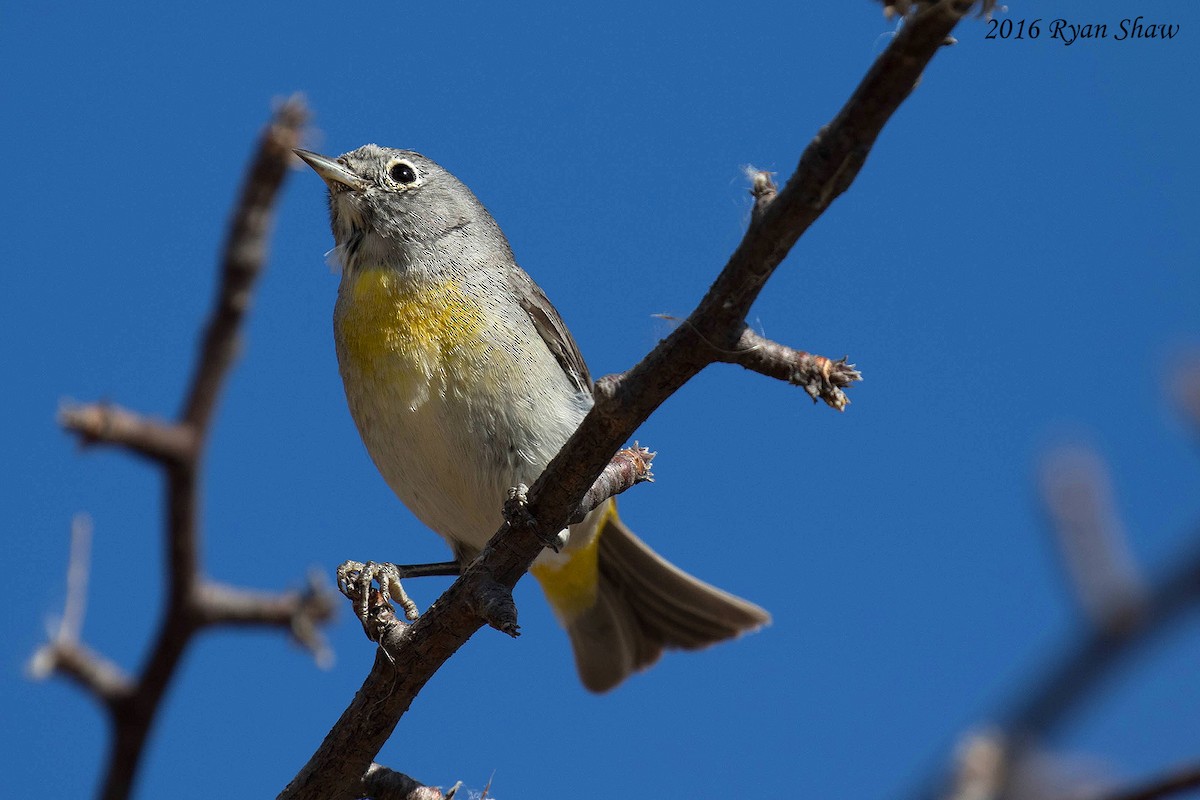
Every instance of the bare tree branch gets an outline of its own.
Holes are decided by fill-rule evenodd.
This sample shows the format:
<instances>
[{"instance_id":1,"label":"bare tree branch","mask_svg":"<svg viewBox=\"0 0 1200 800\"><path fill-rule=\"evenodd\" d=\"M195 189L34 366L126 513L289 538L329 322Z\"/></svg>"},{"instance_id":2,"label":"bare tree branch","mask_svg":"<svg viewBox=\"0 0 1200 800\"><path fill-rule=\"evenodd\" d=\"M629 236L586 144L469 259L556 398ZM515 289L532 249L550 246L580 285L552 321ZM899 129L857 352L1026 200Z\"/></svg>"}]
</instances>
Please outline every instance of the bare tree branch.
<instances>
[{"instance_id":1,"label":"bare tree branch","mask_svg":"<svg viewBox=\"0 0 1200 800\"><path fill-rule=\"evenodd\" d=\"M634 447L620 450L609 462L578 505L570 518L571 523L582 521L585 516L605 501L640 483L653 481L651 466L656 454L634 443Z\"/></svg>"},{"instance_id":2,"label":"bare tree branch","mask_svg":"<svg viewBox=\"0 0 1200 800\"><path fill-rule=\"evenodd\" d=\"M1158 800L1200 787L1200 765L1191 764L1173 770L1166 774L1136 786L1130 787L1115 793L1099 795L1093 800Z\"/></svg>"},{"instance_id":3,"label":"bare tree branch","mask_svg":"<svg viewBox=\"0 0 1200 800\"><path fill-rule=\"evenodd\" d=\"M27 666L28 675L35 680L42 680L57 672L71 680L110 708L127 697L133 691L133 683L119 666L86 647L80 640L86 607L93 527L89 518L81 514L72 519L71 542L63 615L49 635L49 641L35 652Z\"/></svg>"},{"instance_id":4,"label":"bare tree branch","mask_svg":"<svg viewBox=\"0 0 1200 800\"><path fill-rule=\"evenodd\" d=\"M735 349L721 354L721 361L740 365L748 369L802 388L815 401L820 400L836 410L843 411L850 402L843 389L860 380L862 375L844 358L835 361L825 357L793 349L761 336L746 326L737 342Z\"/></svg>"},{"instance_id":5,"label":"bare tree branch","mask_svg":"<svg viewBox=\"0 0 1200 800\"><path fill-rule=\"evenodd\" d=\"M367 638L378 643L385 652L400 651L410 630L401 622L390 603L397 600L405 610L406 619L415 620L420 617L416 606L408 597L400 581L419 574L461 574L458 568L444 573L441 568L448 565L420 565L417 571L393 566L347 562L339 568L339 585L343 593L353 602L356 616L362 621ZM578 521L603 502L637 484L652 480L650 469L654 454L636 445L618 452L577 507L571 520ZM480 579L477 593L469 598L476 615L488 625L514 637L518 635L517 612L511 593L512 584L505 585L486 575ZM514 487L503 510L507 526L536 531L537 523L528 512L527 487ZM373 587L372 580L378 581L379 589Z\"/></svg>"},{"instance_id":6,"label":"bare tree branch","mask_svg":"<svg viewBox=\"0 0 1200 800\"><path fill-rule=\"evenodd\" d=\"M1188 612L1200 609L1200 552L1193 552L1178 560L1149 585L1140 624L1123 630L1098 628L1089 632L1016 696L1021 698L1008 713L1000 716L1001 727L1025 740L1040 738L1057 730L1071 712L1109 676L1133 655L1138 646L1159 635ZM1200 541L1200 530L1193 540Z\"/></svg>"},{"instance_id":7,"label":"bare tree branch","mask_svg":"<svg viewBox=\"0 0 1200 800\"><path fill-rule=\"evenodd\" d=\"M816 402L820 400L836 410L843 411L851 402L842 390L863 379L860 372L844 357L836 361L826 357L794 349L760 335L747 325L732 348L724 351L713 344L712 360L742 366L747 369L801 388ZM689 321L665 315L655 315L667 320L684 324Z\"/></svg>"},{"instance_id":8,"label":"bare tree branch","mask_svg":"<svg viewBox=\"0 0 1200 800\"><path fill-rule=\"evenodd\" d=\"M76 641L80 638L87 605L87 590L91 566L91 545L94 528L90 518L84 514L76 514L72 521L66 597L63 615L57 632L53 638Z\"/></svg>"},{"instance_id":9,"label":"bare tree branch","mask_svg":"<svg viewBox=\"0 0 1200 800\"><path fill-rule=\"evenodd\" d=\"M1136 625L1143 609L1145 591L1131 554L1113 496L1113 491L1107 468L1097 453L1081 445L1056 449L1044 459L1041 471L1041 492L1044 504L1051 519L1051 529L1068 570L1069 582L1090 622L1099 627L1118 629Z\"/></svg>"},{"instance_id":10,"label":"bare tree branch","mask_svg":"<svg viewBox=\"0 0 1200 800\"><path fill-rule=\"evenodd\" d=\"M300 97L282 103L262 135L233 214L222 263L220 281L198 359L179 420L154 420L115 406L100 404L67 407L59 414L62 427L78 435L82 443L116 445L159 463L166 477L166 513L163 530L166 553L166 607L144 667L135 679L125 675L116 665L82 645L77 639L81 620L65 624L33 660L30 672L43 676L55 672L73 680L107 706L113 718L113 739L100 796L112 800L129 796L147 737L163 696L192 637L205 627L219 624L266 625L285 628L320 659L329 657L315 626L333 615L332 595L316 588L275 596L247 592L207 581L201 566L198 481L204 446L219 392L236 353L241 322L250 303L252 288L264 265L273 204L300 140L308 113ZM76 580L71 580L67 606L73 608Z\"/></svg>"},{"instance_id":11,"label":"bare tree branch","mask_svg":"<svg viewBox=\"0 0 1200 800\"><path fill-rule=\"evenodd\" d=\"M1191 359L1179 367L1173 377L1173 394L1178 406L1183 413L1185 420L1191 428L1193 435L1200 435L1200 355L1194 355Z\"/></svg>"},{"instance_id":12,"label":"bare tree branch","mask_svg":"<svg viewBox=\"0 0 1200 800\"><path fill-rule=\"evenodd\" d=\"M40 648L31 659L29 670L31 677L42 679L55 672L68 678L110 709L126 701L134 692L135 685L119 666L81 643L73 640L51 641Z\"/></svg>"},{"instance_id":13,"label":"bare tree branch","mask_svg":"<svg viewBox=\"0 0 1200 800\"><path fill-rule=\"evenodd\" d=\"M997 769L997 798L1017 798L1010 791L1009 781L1015 772L1014 766L1041 741L1059 730L1064 723L1094 695L1098 688L1149 643L1166 632L1187 614L1200 610L1200 549L1171 561L1171 566L1149 582L1137 624L1123 627L1093 627L1016 691L1011 702L1003 705L993 717L1004 742L1002 758ZM930 800L946 796L946 776L939 770L927 777L910 796ZM1200 530L1191 541L1200 541Z\"/></svg>"},{"instance_id":14,"label":"bare tree branch","mask_svg":"<svg viewBox=\"0 0 1200 800\"><path fill-rule=\"evenodd\" d=\"M89 405L69 405L60 410L58 421L63 428L77 434L82 445L87 446L103 444L123 447L133 453L163 464L181 464L193 457L196 441L193 429L187 426L141 416L117 406L102 403Z\"/></svg>"},{"instance_id":15,"label":"bare tree branch","mask_svg":"<svg viewBox=\"0 0 1200 800\"><path fill-rule=\"evenodd\" d=\"M310 575L308 584L304 590L274 594L247 590L206 580L198 591L197 611L200 624L204 626L250 626L283 628L288 630L295 642L312 653L319 665L325 666L331 663L332 653L316 629L319 624L332 618L335 610L335 594L314 575Z\"/></svg>"},{"instance_id":16,"label":"bare tree branch","mask_svg":"<svg viewBox=\"0 0 1200 800\"><path fill-rule=\"evenodd\" d=\"M697 309L641 362L623 375L605 377L596 384L594 408L528 493L528 525L507 524L432 607L390 645L377 653L375 664L362 687L314 755L279 797L284 798L351 798L355 793L374 758L415 696L436 671L482 624L475 599L495 583L511 588L526 571L547 539L563 529L614 453L665 399L711 362L722 361L722 353L736 350L745 328L745 315L762 287L801 234L853 180L883 126L916 85L922 71L972 2L938 2L910 18L868 73L842 111L808 146L789 182L753 216L747 234Z\"/></svg>"},{"instance_id":17,"label":"bare tree branch","mask_svg":"<svg viewBox=\"0 0 1200 800\"><path fill-rule=\"evenodd\" d=\"M948 778L940 768L929 775L909 796L927 800L981 796L970 787L989 786L986 795L997 800L1020 800L1028 792L1019 785L1028 765L1036 759L1040 745L1087 705L1104 683L1189 614L1200 612L1200 528L1188 539L1190 550L1167 562L1167 566L1148 579L1141 577L1124 538L1106 466L1096 453L1085 447L1062 448L1046 459L1041 471L1042 496L1075 590L1090 623L1080 636L1014 692L1010 700L992 715L988 735L968 737L976 743L974 767L959 757L955 775ZM1112 796L1111 800L1165 796L1200 784L1200 769L1189 766ZM1189 388L1199 398L1200 370L1184 368L1171 387L1186 418L1200 405L1189 403Z\"/></svg>"},{"instance_id":18,"label":"bare tree branch","mask_svg":"<svg viewBox=\"0 0 1200 800\"><path fill-rule=\"evenodd\" d=\"M206 429L223 383L238 349L241 323L251 304L252 290L265 262L275 199L294 157L292 151L299 143L308 112L301 98L296 96L283 103L277 111L275 120L260 140L259 150L247 174L238 203L231 216L230 231L223 252L220 284L206 329L199 357L180 420L201 430Z\"/></svg>"}]
</instances>

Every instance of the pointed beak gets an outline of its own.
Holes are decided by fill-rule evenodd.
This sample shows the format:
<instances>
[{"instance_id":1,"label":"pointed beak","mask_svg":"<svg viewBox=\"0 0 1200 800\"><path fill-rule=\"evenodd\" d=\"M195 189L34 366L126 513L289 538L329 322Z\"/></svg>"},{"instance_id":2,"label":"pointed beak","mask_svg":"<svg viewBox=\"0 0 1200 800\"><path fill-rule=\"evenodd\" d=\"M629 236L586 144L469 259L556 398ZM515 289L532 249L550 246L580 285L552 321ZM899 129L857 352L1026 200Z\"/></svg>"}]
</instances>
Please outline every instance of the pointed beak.
<instances>
[{"instance_id":1,"label":"pointed beak","mask_svg":"<svg viewBox=\"0 0 1200 800\"><path fill-rule=\"evenodd\" d=\"M294 148L293 152L310 166L325 182L331 191L343 190L347 188L356 190L365 188L366 182L338 162L325 156L310 151Z\"/></svg>"}]
</instances>

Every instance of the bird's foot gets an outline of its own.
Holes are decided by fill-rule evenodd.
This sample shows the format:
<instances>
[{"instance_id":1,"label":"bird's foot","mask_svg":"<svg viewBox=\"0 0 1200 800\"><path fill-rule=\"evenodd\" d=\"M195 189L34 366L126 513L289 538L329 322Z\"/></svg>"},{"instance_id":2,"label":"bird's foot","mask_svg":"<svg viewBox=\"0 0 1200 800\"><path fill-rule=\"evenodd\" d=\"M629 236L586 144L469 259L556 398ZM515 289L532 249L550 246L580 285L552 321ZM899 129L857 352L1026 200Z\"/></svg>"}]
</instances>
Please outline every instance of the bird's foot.
<instances>
[{"instance_id":1,"label":"bird's foot","mask_svg":"<svg viewBox=\"0 0 1200 800\"><path fill-rule=\"evenodd\" d=\"M523 483L509 490L507 499L503 508L503 516L510 527L528 527L537 532L537 521L528 509L528 487ZM539 539L545 547L551 548L555 552L560 552L567 542L568 533L565 529L554 534L546 535L538 534Z\"/></svg>"},{"instance_id":2,"label":"bird's foot","mask_svg":"<svg viewBox=\"0 0 1200 800\"><path fill-rule=\"evenodd\" d=\"M346 561L337 568L337 585L342 594L352 601L355 613L368 635L372 639L373 622L384 609L390 611L393 599L402 606L406 618L411 621L418 619L419 613L416 605L408 595L400 580L406 576L400 567L390 563Z\"/></svg>"}]
</instances>

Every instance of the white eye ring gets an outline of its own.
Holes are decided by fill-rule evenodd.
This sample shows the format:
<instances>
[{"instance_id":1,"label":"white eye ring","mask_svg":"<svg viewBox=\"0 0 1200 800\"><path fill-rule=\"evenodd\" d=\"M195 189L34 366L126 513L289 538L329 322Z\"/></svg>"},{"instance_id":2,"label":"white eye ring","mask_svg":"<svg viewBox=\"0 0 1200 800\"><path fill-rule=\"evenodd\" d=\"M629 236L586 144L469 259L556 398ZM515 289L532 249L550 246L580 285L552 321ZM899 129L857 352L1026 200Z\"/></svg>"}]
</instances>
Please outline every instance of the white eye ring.
<instances>
[{"instance_id":1,"label":"white eye ring","mask_svg":"<svg viewBox=\"0 0 1200 800\"><path fill-rule=\"evenodd\" d=\"M403 159L395 159L386 166L385 174L390 182L401 187L412 187L420 184L421 176L415 167L409 162Z\"/></svg>"}]
</instances>

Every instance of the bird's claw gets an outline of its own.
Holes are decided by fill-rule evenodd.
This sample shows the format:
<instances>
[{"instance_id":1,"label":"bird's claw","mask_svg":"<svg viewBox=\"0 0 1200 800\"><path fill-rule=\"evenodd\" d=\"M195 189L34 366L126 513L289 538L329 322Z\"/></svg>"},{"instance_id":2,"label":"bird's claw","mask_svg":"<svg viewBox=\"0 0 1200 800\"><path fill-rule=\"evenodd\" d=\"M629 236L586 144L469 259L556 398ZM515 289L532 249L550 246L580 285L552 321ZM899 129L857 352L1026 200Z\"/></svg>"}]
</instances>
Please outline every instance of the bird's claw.
<instances>
[{"instance_id":1,"label":"bird's claw","mask_svg":"<svg viewBox=\"0 0 1200 800\"><path fill-rule=\"evenodd\" d=\"M509 489L508 496L503 508L503 515L510 527L528 527L537 532L538 528L536 519L528 509L528 488L524 483ZM550 535L544 535L537 533L538 538L544 546L550 548L556 553L561 551L568 539L568 532L564 530Z\"/></svg>"},{"instance_id":2,"label":"bird's claw","mask_svg":"<svg viewBox=\"0 0 1200 800\"><path fill-rule=\"evenodd\" d=\"M402 572L395 564L387 563L346 561L337 568L337 585L342 594L352 601L356 615L366 630L370 631L370 622L379 607L388 606L394 600L403 608L405 617L412 622L420 616L417 606L408 595L401 582ZM377 592L372 591L373 584L378 586Z\"/></svg>"}]
</instances>

